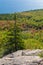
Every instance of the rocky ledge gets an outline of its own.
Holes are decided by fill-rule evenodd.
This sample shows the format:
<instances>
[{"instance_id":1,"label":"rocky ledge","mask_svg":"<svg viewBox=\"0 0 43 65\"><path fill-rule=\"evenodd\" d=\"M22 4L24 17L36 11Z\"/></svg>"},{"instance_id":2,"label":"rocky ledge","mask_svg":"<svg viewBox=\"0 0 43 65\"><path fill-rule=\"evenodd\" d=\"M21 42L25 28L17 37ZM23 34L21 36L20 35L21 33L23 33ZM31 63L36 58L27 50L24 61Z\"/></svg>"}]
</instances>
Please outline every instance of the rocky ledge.
<instances>
[{"instance_id":1,"label":"rocky ledge","mask_svg":"<svg viewBox=\"0 0 43 65\"><path fill-rule=\"evenodd\" d=\"M38 49L36 50L20 50L10 54L2 58L0 58L0 65L43 65L43 58L41 58L37 55L43 52L43 50Z\"/></svg>"}]
</instances>

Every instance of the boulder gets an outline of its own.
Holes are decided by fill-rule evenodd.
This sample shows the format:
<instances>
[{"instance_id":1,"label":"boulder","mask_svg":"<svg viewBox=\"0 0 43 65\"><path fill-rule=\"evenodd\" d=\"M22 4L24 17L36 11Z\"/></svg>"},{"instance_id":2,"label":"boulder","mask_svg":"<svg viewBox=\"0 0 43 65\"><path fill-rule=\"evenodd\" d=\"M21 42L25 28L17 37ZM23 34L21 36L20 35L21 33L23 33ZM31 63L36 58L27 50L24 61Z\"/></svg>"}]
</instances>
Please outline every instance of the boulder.
<instances>
[{"instance_id":1,"label":"boulder","mask_svg":"<svg viewBox=\"0 0 43 65\"><path fill-rule=\"evenodd\" d=\"M42 52L43 52L43 50L38 49L36 50L19 50L10 54L7 55L2 58L0 58L0 65L43 65L43 58L41 58L37 55Z\"/></svg>"}]
</instances>

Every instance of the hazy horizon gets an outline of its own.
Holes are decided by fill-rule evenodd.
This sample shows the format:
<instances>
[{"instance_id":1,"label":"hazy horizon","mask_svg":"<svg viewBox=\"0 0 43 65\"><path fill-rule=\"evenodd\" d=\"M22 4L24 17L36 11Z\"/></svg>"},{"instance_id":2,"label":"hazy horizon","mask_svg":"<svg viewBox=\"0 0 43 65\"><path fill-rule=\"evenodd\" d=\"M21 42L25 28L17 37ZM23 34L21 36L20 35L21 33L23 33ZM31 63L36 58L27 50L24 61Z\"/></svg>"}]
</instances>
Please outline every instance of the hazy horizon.
<instances>
[{"instance_id":1,"label":"hazy horizon","mask_svg":"<svg viewBox=\"0 0 43 65\"><path fill-rule=\"evenodd\" d=\"M9 13L19 12L32 10L39 9L43 9L43 0L32 0L34 1L30 0L0 0L0 14Z\"/></svg>"}]
</instances>

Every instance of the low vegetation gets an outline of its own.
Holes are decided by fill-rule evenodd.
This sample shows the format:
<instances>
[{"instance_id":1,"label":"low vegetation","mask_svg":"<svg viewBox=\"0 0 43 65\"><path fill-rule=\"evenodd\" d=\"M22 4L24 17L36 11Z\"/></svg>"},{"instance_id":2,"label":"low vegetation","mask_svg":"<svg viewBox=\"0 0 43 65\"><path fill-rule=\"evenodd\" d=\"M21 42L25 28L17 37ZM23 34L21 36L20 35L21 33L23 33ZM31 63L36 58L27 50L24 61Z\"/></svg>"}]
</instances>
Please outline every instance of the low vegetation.
<instances>
[{"instance_id":1,"label":"low vegetation","mask_svg":"<svg viewBox=\"0 0 43 65\"><path fill-rule=\"evenodd\" d=\"M26 12L17 13L17 20L16 21L17 21L17 26L19 26L21 30L20 35L22 37L23 44L21 44L19 45L19 49L20 47L23 47L23 49L43 49L43 9L40 10L28 11ZM14 16L15 14L0 14L0 57L4 56L5 55L12 52L12 51L15 51L15 45L14 45L14 36L13 37L14 23L16 22L14 21ZM20 43L21 43L21 42Z\"/></svg>"}]
</instances>

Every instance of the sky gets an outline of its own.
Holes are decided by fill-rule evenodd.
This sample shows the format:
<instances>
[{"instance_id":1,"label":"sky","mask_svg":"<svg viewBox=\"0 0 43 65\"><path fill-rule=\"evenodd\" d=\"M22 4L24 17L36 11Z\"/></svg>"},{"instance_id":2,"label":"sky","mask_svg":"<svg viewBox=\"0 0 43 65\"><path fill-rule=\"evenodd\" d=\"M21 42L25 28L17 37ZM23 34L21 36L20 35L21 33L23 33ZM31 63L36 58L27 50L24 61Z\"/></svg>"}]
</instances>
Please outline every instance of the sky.
<instances>
[{"instance_id":1,"label":"sky","mask_svg":"<svg viewBox=\"0 0 43 65\"><path fill-rule=\"evenodd\" d=\"M6 13L10 13L19 12L31 10L38 9L43 9L43 0L0 0L0 12L1 14Z\"/></svg>"}]
</instances>

